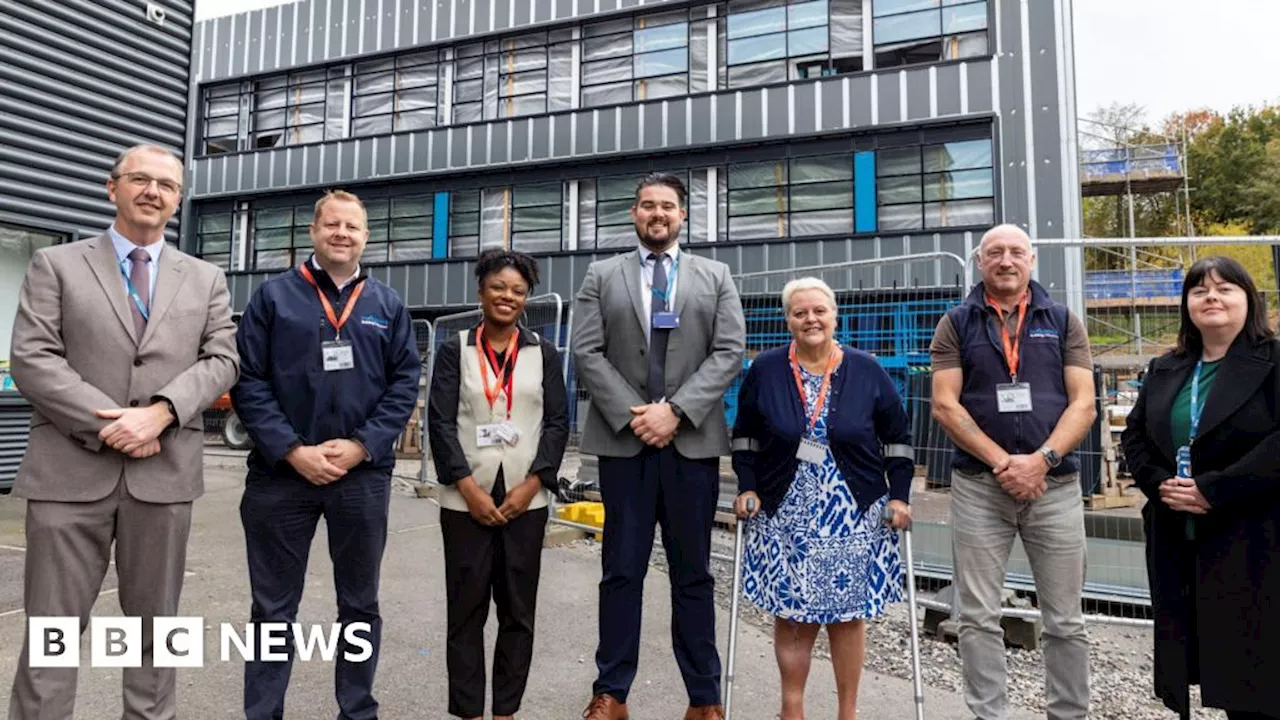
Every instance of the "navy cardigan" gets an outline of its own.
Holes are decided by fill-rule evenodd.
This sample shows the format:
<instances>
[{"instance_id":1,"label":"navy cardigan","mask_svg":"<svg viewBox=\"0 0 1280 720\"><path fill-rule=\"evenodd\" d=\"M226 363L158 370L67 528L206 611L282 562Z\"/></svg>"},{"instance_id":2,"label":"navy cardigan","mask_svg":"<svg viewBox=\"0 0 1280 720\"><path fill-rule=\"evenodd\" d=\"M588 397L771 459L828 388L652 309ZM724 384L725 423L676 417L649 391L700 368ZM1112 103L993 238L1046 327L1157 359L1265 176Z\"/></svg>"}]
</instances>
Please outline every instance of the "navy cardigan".
<instances>
[{"instance_id":1,"label":"navy cardigan","mask_svg":"<svg viewBox=\"0 0 1280 720\"><path fill-rule=\"evenodd\" d=\"M908 502L915 463L910 426L899 394L890 377L871 355L846 346L843 359L832 378L827 403L828 442L838 468L859 506L865 509L888 492L890 499ZM763 352L752 362L740 389L733 438L732 463L738 478L739 492L754 491L760 496L763 510L771 515L777 511L798 470L797 450L808 423L788 359L788 345Z\"/></svg>"}]
</instances>

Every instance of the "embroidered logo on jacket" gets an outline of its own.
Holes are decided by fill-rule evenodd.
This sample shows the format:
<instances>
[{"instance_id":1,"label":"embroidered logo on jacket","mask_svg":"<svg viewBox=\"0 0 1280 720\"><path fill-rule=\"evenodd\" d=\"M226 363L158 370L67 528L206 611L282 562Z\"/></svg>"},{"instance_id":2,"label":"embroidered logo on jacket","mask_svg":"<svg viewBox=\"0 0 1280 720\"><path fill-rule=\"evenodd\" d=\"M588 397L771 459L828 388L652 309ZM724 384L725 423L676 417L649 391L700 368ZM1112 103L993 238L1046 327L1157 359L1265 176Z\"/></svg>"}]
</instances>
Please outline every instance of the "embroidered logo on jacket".
<instances>
[{"instance_id":1,"label":"embroidered logo on jacket","mask_svg":"<svg viewBox=\"0 0 1280 720\"><path fill-rule=\"evenodd\" d=\"M1059 340L1060 336L1056 328L1033 328L1028 331L1028 335L1029 339L1046 339Z\"/></svg>"},{"instance_id":2,"label":"embroidered logo on jacket","mask_svg":"<svg viewBox=\"0 0 1280 720\"><path fill-rule=\"evenodd\" d=\"M374 315L367 315L360 318L361 324L375 327L382 330L386 330L389 328L389 324L387 320Z\"/></svg>"}]
</instances>

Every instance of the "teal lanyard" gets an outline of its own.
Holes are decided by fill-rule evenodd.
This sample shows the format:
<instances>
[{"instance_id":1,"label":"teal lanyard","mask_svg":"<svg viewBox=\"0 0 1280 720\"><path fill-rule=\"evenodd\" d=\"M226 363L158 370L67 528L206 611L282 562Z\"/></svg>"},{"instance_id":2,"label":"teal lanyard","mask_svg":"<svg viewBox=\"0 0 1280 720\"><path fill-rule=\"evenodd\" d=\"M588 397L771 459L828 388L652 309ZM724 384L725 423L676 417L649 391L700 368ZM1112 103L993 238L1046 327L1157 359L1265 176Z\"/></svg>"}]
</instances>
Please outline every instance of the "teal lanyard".
<instances>
[{"instance_id":1,"label":"teal lanyard","mask_svg":"<svg viewBox=\"0 0 1280 720\"><path fill-rule=\"evenodd\" d=\"M1203 362L1202 360L1197 362L1195 373L1192 380L1190 404L1190 429L1188 443L1193 442L1198 433L1199 426L1203 407L1199 402L1199 386Z\"/></svg>"},{"instance_id":2,"label":"teal lanyard","mask_svg":"<svg viewBox=\"0 0 1280 720\"><path fill-rule=\"evenodd\" d=\"M126 273L122 262L119 266L121 273L125 280L128 292L138 310L141 314L144 321L149 321L149 312L142 302L138 293L128 274Z\"/></svg>"},{"instance_id":3,"label":"teal lanyard","mask_svg":"<svg viewBox=\"0 0 1280 720\"><path fill-rule=\"evenodd\" d=\"M671 272L667 279L667 290L659 290L653 284L651 275L648 283L652 296L661 300L669 305L668 299L671 290L675 285L678 272L679 260L675 258ZM657 263L662 262L667 255L664 253L652 255L655 265L655 272ZM642 266L646 262L642 258Z\"/></svg>"}]
</instances>

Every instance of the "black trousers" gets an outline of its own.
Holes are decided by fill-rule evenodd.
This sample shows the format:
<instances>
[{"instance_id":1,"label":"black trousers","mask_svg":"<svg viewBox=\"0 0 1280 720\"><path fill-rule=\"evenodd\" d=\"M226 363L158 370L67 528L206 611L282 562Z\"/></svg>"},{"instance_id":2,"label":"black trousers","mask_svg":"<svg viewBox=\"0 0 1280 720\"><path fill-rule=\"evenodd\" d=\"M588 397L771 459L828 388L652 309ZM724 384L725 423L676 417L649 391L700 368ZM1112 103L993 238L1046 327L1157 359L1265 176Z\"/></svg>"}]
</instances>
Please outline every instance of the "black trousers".
<instances>
[{"instance_id":1,"label":"black trousers","mask_svg":"<svg viewBox=\"0 0 1280 720\"><path fill-rule=\"evenodd\" d=\"M252 598L251 622L295 622L304 587L308 557L319 519L325 517L338 607L338 622L344 626L356 622L369 623L370 634L356 633L371 642L373 655L362 662L344 660L346 652L359 657L365 648L348 644L344 636L338 641L335 659L335 695L339 709L338 720L377 720L379 707L372 693L379 652L381 631L378 595L381 561L386 544L390 493L390 471L355 471L326 486L315 486L299 478L269 476L250 471L240 508L245 533ZM284 717L284 704L295 646L291 632L286 647L271 650L289 654L286 662L256 660L245 664L244 685L245 720L278 720ZM260 657L263 645L254 637L255 658Z\"/></svg>"},{"instance_id":2,"label":"black trousers","mask_svg":"<svg viewBox=\"0 0 1280 720\"><path fill-rule=\"evenodd\" d=\"M669 569L672 599L671 623L674 653L692 706L719 705L721 665L715 638L715 610L710 562L711 533L719 490L719 459L693 460L681 457L671 445L661 449L647 448L634 458L599 458L600 485L606 520L602 552L603 575L599 588L599 644L596 655L599 674L593 689L594 694L607 693L624 703L637 672L641 629L643 587L654 540L655 523L660 527Z\"/></svg>"},{"instance_id":3,"label":"black trousers","mask_svg":"<svg viewBox=\"0 0 1280 720\"><path fill-rule=\"evenodd\" d=\"M528 511L503 527L494 528L482 525L465 512L441 509L440 520L443 539L447 593L447 636L446 661L449 680L448 714L465 718L483 717L486 683L484 628L488 618L491 598L497 609L498 628L493 665L493 715L513 715L519 710L526 687L533 651L536 608L543 540L549 513L547 508Z\"/></svg>"}]
</instances>

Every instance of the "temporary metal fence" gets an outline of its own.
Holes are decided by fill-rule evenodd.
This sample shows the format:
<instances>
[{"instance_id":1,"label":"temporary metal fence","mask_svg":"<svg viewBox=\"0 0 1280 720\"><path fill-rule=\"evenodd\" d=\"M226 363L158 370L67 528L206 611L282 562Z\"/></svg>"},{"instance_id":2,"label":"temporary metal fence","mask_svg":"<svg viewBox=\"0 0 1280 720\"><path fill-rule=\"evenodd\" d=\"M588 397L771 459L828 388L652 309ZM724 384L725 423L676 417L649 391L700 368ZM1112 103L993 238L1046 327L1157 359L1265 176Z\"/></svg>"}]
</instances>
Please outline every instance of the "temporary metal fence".
<instances>
[{"instance_id":1,"label":"temporary metal fence","mask_svg":"<svg viewBox=\"0 0 1280 720\"><path fill-rule=\"evenodd\" d=\"M1098 419L1075 454L1081 464L1081 495L1086 507L1087 570L1084 602L1091 621L1149 625L1150 599L1139 510L1145 499L1132 488L1117 441L1140 384L1139 374L1151 357L1170 348L1177 324L1180 275L1198 253L1241 255L1242 246L1257 254L1257 247L1280 243L1280 237L1259 238L1089 239L1036 241L1037 250L1052 247L1084 251L1085 282L1047 288L1056 300L1085 310L1084 324L1092 344ZM743 375L758 353L791 340L781 306L781 290L788 280L809 276L823 278L836 292L839 315L837 338L841 343L873 354L893 379L909 414L915 439L917 474L913 500L917 575L941 584L951 581L953 568L948 496L953 445L932 417L930 346L939 318L963 299L977 274L974 257L935 252L735 275L747 328ZM595 458L580 456L577 443L591 398L575 376L571 350L573 309L555 295L530 299L526 323L554 341L561 353L570 402L570 443L561 472L559 502L600 499ZM1017 541L1008 564L1005 589L1034 599L1034 581L1026 554ZM479 309L438 318L430 329L430 360L446 333L477 325ZM737 490L727 457L722 462L721 510L727 513ZM1256 277L1274 316L1277 310L1273 276ZM742 373L726 393L726 418L732 426ZM1036 610L1008 607L1005 616L1037 618ZM427 480L429 446L424 442L423 482ZM921 606L943 609L946 604L921 599ZM1246 267L1257 268L1257 257L1246 257ZM716 560L732 560L719 552ZM1126 257L1138 264L1118 262Z\"/></svg>"}]
</instances>

